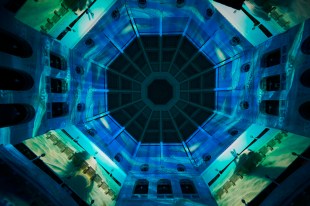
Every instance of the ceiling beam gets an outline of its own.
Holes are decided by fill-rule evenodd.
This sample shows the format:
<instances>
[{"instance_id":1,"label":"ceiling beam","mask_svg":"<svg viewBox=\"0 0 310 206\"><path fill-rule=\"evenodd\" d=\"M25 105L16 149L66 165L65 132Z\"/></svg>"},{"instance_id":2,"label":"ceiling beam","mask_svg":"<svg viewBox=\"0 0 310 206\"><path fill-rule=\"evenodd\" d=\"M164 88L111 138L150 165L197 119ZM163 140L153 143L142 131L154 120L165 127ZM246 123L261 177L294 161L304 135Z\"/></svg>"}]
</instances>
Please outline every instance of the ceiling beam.
<instances>
[{"instance_id":1,"label":"ceiling beam","mask_svg":"<svg viewBox=\"0 0 310 206\"><path fill-rule=\"evenodd\" d=\"M201 105L187 101L183 99L180 99L180 101L182 101L186 103L199 108L203 110L207 111L211 113L215 113L219 115L224 116L228 118L232 118L232 116L230 115L228 115L222 112L220 112L214 109L211 109L207 107L205 107Z\"/></svg>"},{"instance_id":2,"label":"ceiling beam","mask_svg":"<svg viewBox=\"0 0 310 206\"><path fill-rule=\"evenodd\" d=\"M211 38L210 36L208 39L199 49L186 63L186 64L182 66L182 68L173 76L176 77L187 67L187 66L191 64L196 57L197 57L207 44ZM191 42L190 40L191 44L195 45Z\"/></svg>"},{"instance_id":3,"label":"ceiling beam","mask_svg":"<svg viewBox=\"0 0 310 206\"><path fill-rule=\"evenodd\" d=\"M198 77L202 75L217 69L219 69L225 65L226 65L239 58L244 54L242 53L246 53L248 51L244 51L244 52L236 54L236 55L217 64L217 65L204 69L200 72L180 82L181 85L183 83L189 81Z\"/></svg>"},{"instance_id":4,"label":"ceiling beam","mask_svg":"<svg viewBox=\"0 0 310 206\"><path fill-rule=\"evenodd\" d=\"M127 4L127 0L125 6L127 12L128 18L129 16L130 23L134 31L134 32L136 35L139 45L141 48L143 52L143 55L151 72L153 72L150 62L146 53L145 50L144 46L140 37L140 36L137 26L131 13L131 11L132 10L128 9Z\"/></svg>"},{"instance_id":5,"label":"ceiling beam","mask_svg":"<svg viewBox=\"0 0 310 206\"><path fill-rule=\"evenodd\" d=\"M131 117L130 121L129 121L123 126L126 128L141 114L145 109L147 106L148 105L144 105L144 107L143 108L138 111L140 112L138 112L132 117Z\"/></svg>"},{"instance_id":6,"label":"ceiling beam","mask_svg":"<svg viewBox=\"0 0 310 206\"><path fill-rule=\"evenodd\" d=\"M173 124L177 132L179 140L181 141L183 148L189 159L191 163L195 166L197 166L197 164L193 158L189 148L188 147L184 140L184 138L177 125L170 111L168 111L168 113Z\"/></svg>"},{"instance_id":7,"label":"ceiling beam","mask_svg":"<svg viewBox=\"0 0 310 206\"><path fill-rule=\"evenodd\" d=\"M145 134L150 122L153 112L153 109L151 113L152 114L150 114L148 119L146 123L142 133L140 137L139 138L140 142L142 142Z\"/></svg>"},{"instance_id":8,"label":"ceiling beam","mask_svg":"<svg viewBox=\"0 0 310 206\"><path fill-rule=\"evenodd\" d=\"M116 70L108 68L108 71L110 71L115 74L129 80L137 83L141 85L141 82L137 80L127 76L121 73L116 71Z\"/></svg>"},{"instance_id":9,"label":"ceiling beam","mask_svg":"<svg viewBox=\"0 0 310 206\"><path fill-rule=\"evenodd\" d=\"M179 41L179 42L174 54L169 67L168 71L169 73L175 60L179 51L183 41L186 35L186 33L188 29L191 22L191 18L189 18L184 30L181 38Z\"/></svg>"}]
</instances>

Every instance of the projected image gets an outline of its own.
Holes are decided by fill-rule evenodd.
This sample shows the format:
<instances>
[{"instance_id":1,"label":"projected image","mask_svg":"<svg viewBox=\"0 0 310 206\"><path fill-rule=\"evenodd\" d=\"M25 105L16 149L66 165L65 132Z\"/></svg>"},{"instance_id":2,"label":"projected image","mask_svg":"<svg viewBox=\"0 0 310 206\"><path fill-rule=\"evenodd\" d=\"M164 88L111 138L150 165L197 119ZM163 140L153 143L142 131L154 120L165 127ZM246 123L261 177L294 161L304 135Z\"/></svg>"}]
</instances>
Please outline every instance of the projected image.
<instances>
[{"instance_id":1,"label":"projected image","mask_svg":"<svg viewBox=\"0 0 310 206\"><path fill-rule=\"evenodd\" d=\"M225 170L219 172L219 176L217 180L211 184L210 189L218 204L219 205L240 205L244 202L250 202L260 194L264 190L268 187L272 192L272 188L278 184L283 180L283 173L297 158L298 154L302 154L310 146L310 142L309 138L285 132L278 132L273 138L263 145L256 145L255 147L247 149L240 154L234 153L235 151L230 152L237 157L233 161ZM294 165L293 169L297 169ZM281 176L282 174L282 178L278 178Z\"/></svg>"},{"instance_id":2,"label":"projected image","mask_svg":"<svg viewBox=\"0 0 310 206\"><path fill-rule=\"evenodd\" d=\"M115 205L115 200L121 187L113 180L108 172L102 166L97 163L96 159L88 154L84 149L80 147L67 137L60 133L53 131L46 134L24 141L24 144L38 156L41 156L41 160L73 191L83 200L88 204L97 205Z\"/></svg>"}]
</instances>

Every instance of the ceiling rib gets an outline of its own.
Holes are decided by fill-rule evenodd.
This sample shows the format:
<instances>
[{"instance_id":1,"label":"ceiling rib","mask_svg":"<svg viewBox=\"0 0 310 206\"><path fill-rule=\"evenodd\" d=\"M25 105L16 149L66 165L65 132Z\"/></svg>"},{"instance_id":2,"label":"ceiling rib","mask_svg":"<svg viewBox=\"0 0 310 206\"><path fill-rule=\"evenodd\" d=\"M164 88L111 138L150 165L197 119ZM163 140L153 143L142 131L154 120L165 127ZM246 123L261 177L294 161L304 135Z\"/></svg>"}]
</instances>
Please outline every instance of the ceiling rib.
<instances>
[{"instance_id":1,"label":"ceiling rib","mask_svg":"<svg viewBox=\"0 0 310 206\"><path fill-rule=\"evenodd\" d=\"M134 90L118 90L110 89L106 92L113 93L139 93L142 91Z\"/></svg>"},{"instance_id":2,"label":"ceiling rib","mask_svg":"<svg viewBox=\"0 0 310 206\"><path fill-rule=\"evenodd\" d=\"M171 69L173 64L174 63L178 53L179 53L179 51L181 47L183 41L186 35L187 29L188 29L191 22L191 18L189 18L185 28L183 32L182 36L179 41L177 48L174 54L169 67L168 71L169 73Z\"/></svg>"},{"instance_id":3,"label":"ceiling rib","mask_svg":"<svg viewBox=\"0 0 310 206\"><path fill-rule=\"evenodd\" d=\"M145 109L147 106L148 105L144 105L144 107L132 117L131 117L130 121L129 121L123 126L126 128L141 114Z\"/></svg>"},{"instance_id":4,"label":"ceiling rib","mask_svg":"<svg viewBox=\"0 0 310 206\"><path fill-rule=\"evenodd\" d=\"M162 115L162 111L159 111L160 117L159 125L160 131L160 141L162 144L163 140L163 122Z\"/></svg>"},{"instance_id":5,"label":"ceiling rib","mask_svg":"<svg viewBox=\"0 0 310 206\"><path fill-rule=\"evenodd\" d=\"M135 104L143 100L140 99L138 100L137 100L133 102L131 102L127 104L121 106L114 109L110 110L110 114L114 113L114 112L118 111L127 107Z\"/></svg>"},{"instance_id":6,"label":"ceiling rib","mask_svg":"<svg viewBox=\"0 0 310 206\"><path fill-rule=\"evenodd\" d=\"M175 109L176 107L178 111L185 117L197 128L198 128L201 126L196 122L189 116L181 109L176 105L175 104Z\"/></svg>"},{"instance_id":7,"label":"ceiling rib","mask_svg":"<svg viewBox=\"0 0 310 206\"><path fill-rule=\"evenodd\" d=\"M125 4L125 9L126 7L127 14L130 20L131 25L136 35L139 45L141 48L143 52L144 57L147 62L147 64L151 72L153 72L150 62L146 53L145 50L144 46L140 37L139 30L138 32L137 26L134 20L134 19L131 14L131 10L129 8L128 10L127 4Z\"/></svg>"},{"instance_id":8,"label":"ceiling rib","mask_svg":"<svg viewBox=\"0 0 310 206\"><path fill-rule=\"evenodd\" d=\"M100 114L94 116L86 119L86 123L91 121L99 119L106 116L110 114L110 112L108 111L106 112L104 112Z\"/></svg>"},{"instance_id":9,"label":"ceiling rib","mask_svg":"<svg viewBox=\"0 0 310 206\"><path fill-rule=\"evenodd\" d=\"M107 144L110 145L124 130L125 132L125 127L121 127L121 129L116 132L113 136L109 143Z\"/></svg>"},{"instance_id":10,"label":"ceiling rib","mask_svg":"<svg viewBox=\"0 0 310 206\"><path fill-rule=\"evenodd\" d=\"M141 135L139 138L140 141L138 142L142 142L144 138L145 134L150 122L151 118L153 114L153 109L151 112L151 114L150 114L145 126Z\"/></svg>"},{"instance_id":11,"label":"ceiling rib","mask_svg":"<svg viewBox=\"0 0 310 206\"><path fill-rule=\"evenodd\" d=\"M197 93L203 92L204 93L210 93L218 91L228 91L237 90L239 89L235 89L231 87L227 88L222 88L206 89L183 89L179 91L182 92Z\"/></svg>"},{"instance_id":12,"label":"ceiling rib","mask_svg":"<svg viewBox=\"0 0 310 206\"><path fill-rule=\"evenodd\" d=\"M111 72L124 78L137 83L140 84L141 84L141 82L136 80L121 73L109 68L108 71L112 71Z\"/></svg>"},{"instance_id":13,"label":"ceiling rib","mask_svg":"<svg viewBox=\"0 0 310 206\"><path fill-rule=\"evenodd\" d=\"M209 36L209 38L199 49L186 63L174 76L177 77L186 67L192 63L195 58L199 55L201 51L207 44L211 38Z\"/></svg>"},{"instance_id":14,"label":"ceiling rib","mask_svg":"<svg viewBox=\"0 0 310 206\"><path fill-rule=\"evenodd\" d=\"M219 115L224 116L228 118L232 118L231 116L224 113L220 112L216 110L211 109L207 107L202 106L198 104L187 101L183 99L180 99L180 101L182 101L193 106L197 107L201 109L209 112L218 114Z\"/></svg>"},{"instance_id":15,"label":"ceiling rib","mask_svg":"<svg viewBox=\"0 0 310 206\"><path fill-rule=\"evenodd\" d=\"M160 32L159 45L160 45L159 49L160 47L159 52L159 70L161 73L162 69L162 60L163 60L162 56L163 44L162 35L163 19L163 13L161 10L160 21L159 27Z\"/></svg>"},{"instance_id":16,"label":"ceiling rib","mask_svg":"<svg viewBox=\"0 0 310 206\"><path fill-rule=\"evenodd\" d=\"M180 82L180 84L185 82L188 81L189 81L198 77L211 71L218 69L223 66L230 63L231 62L239 58L244 55L241 53L239 53L234 56L228 59L224 60L216 65L202 70L202 71L186 79ZM242 52L245 53L246 53L246 51Z\"/></svg>"},{"instance_id":17,"label":"ceiling rib","mask_svg":"<svg viewBox=\"0 0 310 206\"><path fill-rule=\"evenodd\" d=\"M197 164L193 158L189 148L188 147L183 138L183 136L178 128L176 123L170 111L168 111L168 113L175 128L177 132L179 140L181 141L183 148L192 164L195 166L197 165Z\"/></svg>"}]
</instances>

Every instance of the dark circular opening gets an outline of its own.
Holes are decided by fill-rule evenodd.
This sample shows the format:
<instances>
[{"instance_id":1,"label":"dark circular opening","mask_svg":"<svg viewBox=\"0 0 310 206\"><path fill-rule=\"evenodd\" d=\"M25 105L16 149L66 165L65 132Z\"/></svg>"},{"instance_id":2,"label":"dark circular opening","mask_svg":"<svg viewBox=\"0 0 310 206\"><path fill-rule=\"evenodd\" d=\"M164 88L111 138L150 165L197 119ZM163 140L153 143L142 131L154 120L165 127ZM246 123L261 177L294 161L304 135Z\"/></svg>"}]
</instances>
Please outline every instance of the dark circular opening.
<instances>
[{"instance_id":1,"label":"dark circular opening","mask_svg":"<svg viewBox=\"0 0 310 206\"><path fill-rule=\"evenodd\" d=\"M241 41L239 37L235 36L231 39L230 43L232 46L236 46L240 44Z\"/></svg>"},{"instance_id":2,"label":"dark circular opening","mask_svg":"<svg viewBox=\"0 0 310 206\"><path fill-rule=\"evenodd\" d=\"M173 88L170 83L166 80L162 79L158 79L156 80L155 80L148 86L147 95L150 100L155 104L158 105L162 105L166 104L172 99L173 95Z\"/></svg>"},{"instance_id":3,"label":"dark circular opening","mask_svg":"<svg viewBox=\"0 0 310 206\"><path fill-rule=\"evenodd\" d=\"M178 8L183 7L185 3L185 0L177 0L176 3Z\"/></svg>"},{"instance_id":4,"label":"dark circular opening","mask_svg":"<svg viewBox=\"0 0 310 206\"><path fill-rule=\"evenodd\" d=\"M118 20L120 17L120 13L118 9L115 9L111 14L111 15L114 20Z\"/></svg>"},{"instance_id":5,"label":"dark circular opening","mask_svg":"<svg viewBox=\"0 0 310 206\"><path fill-rule=\"evenodd\" d=\"M239 133L238 130L232 130L229 132L231 136L235 136Z\"/></svg>"},{"instance_id":6,"label":"dark circular opening","mask_svg":"<svg viewBox=\"0 0 310 206\"><path fill-rule=\"evenodd\" d=\"M94 45L94 41L90 38L88 39L86 39L85 44L86 46L90 47Z\"/></svg>"},{"instance_id":7,"label":"dark circular opening","mask_svg":"<svg viewBox=\"0 0 310 206\"><path fill-rule=\"evenodd\" d=\"M140 8L145 8L147 4L147 1L145 0L138 0L138 4Z\"/></svg>"},{"instance_id":8,"label":"dark circular opening","mask_svg":"<svg viewBox=\"0 0 310 206\"><path fill-rule=\"evenodd\" d=\"M177 165L177 170L180 172L184 172L186 169L184 165L180 164Z\"/></svg>"},{"instance_id":9,"label":"dark circular opening","mask_svg":"<svg viewBox=\"0 0 310 206\"><path fill-rule=\"evenodd\" d=\"M80 66L77 66L76 69L76 73L82 75L84 74L84 68Z\"/></svg>"},{"instance_id":10,"label":"dark circular opening","mask_svg":"<svg viewBox=\"0 0 310 206\"><path fill-rule=\"evenodd\" d=\"M142 166L141 164L140 170L143 172L147 172L149 169L149 165L147 164L143 164Z\"/></svg>"},{"instance_id":11,"label":"dark circular opening","mask_svg":"<svg viewBox=\"0 0 310 206\"><path fill-rule=\"evenodd\" d=\"M249 103L246 101L242 101L240 104L241 109L245 110L249 108Z\"/></svg>"},{"instance_id":12,"label":"dark circular opening","mask_svg":"<svg viewBox=\"0 0 310 206\"><path fill-rule=\"evenodd\" d=\"M77 110L81 112L85 110L85 104L83 103L79 103L77 106Z\"/></svg>"},{"instance_id":13,"label":"dark circular opening","mask_svg":"<svg viewBox=\"0 0 310 206\"><path fill-rule=\"evenodd\" d=\"M211 155L207 154L204 154L203 157L203 161L206 162L210 161L211 159Z\"/></svg>"},{"instance_id":14,"label":"dark circular opening","mask_svg":"<svg viewBox=\"0 0 310 206\"><path fill-rule=\"evenodd\" d=\"M299 110L299 114L305 119L309 121L310 121L310 101L309 101L307 102L306 102L300 105Z\"/></svg>"},{"instance_id":15,"label":"dark circular opening","mask_svg":"<svg viewBox=\"0 0 310 206\"><path fill-rule=\"evenodd\" d=\"M304 41L302 44L301 49L302 53L309 55L310 55L310 36L308 36Z\"/></svg>"},{"instance_id":16,"label":"dark circular opening","mask_svg":"<svg viewBox=\"0 0 310 206\"><path fill-rule=\"evenodd\" d=\"M94 137L96 134L97 133L95 129L91 128L92 129L87 130L87 132L90 136Z\"/></svg>"},{"instance_id":17,"label":"dark circular opening","mask_svg":"<svg viewBox=\"0 0 310 206\"><path fill-rule=\"evenodd\" d=\"M251 66L249 65L251 64L244 64L243 66L242 64L241 71L242 72L248 72L249 71Z\"/></svg>"},{"instance_id":18,"label":"dark circular opening","mask_svg":"<svg viewBox=\"0 0 310 206\"><path fill-rule=\"evenodd\" d=\"M114 158L117 162L121 162L123 158L121 154L119 153L118 152Z\"/></svg>"},{"instance_id":19,"label":"dark circular opening","mask_svg":"<svg viewBox=\"0 0 310 206\"><path fill-rule=\"evenodd\" d=\"M207 9L206 10L206 16L208 17L212 17L214 13L213 9L209 8Z\"/></svg>"},{"instance_id":20,"label":"dark circular opening","mask_svg":"<svg viewBox=\"0 0 310 206\"><path fill-rule=\"evenodd\" d=\"M310 88L310 69L307 70L301 75L300 80L301 84L306 87Z\"/></svg>"}]
</instances>

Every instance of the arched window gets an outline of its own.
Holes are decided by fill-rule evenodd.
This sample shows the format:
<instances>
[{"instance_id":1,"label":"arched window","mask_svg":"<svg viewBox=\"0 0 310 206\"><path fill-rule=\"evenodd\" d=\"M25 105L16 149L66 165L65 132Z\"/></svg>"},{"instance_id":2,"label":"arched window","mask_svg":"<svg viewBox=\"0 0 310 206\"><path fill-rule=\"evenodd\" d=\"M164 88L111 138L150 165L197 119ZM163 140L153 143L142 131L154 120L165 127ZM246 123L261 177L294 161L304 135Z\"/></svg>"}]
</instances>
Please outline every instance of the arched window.
<instances>
[{"instance_id":1,"label":"arched window","mask_svg":"<svg viewBox=\"0 0 310 206\"><path fill-rule=\"evenodd\" d=\"M0 51L8 54L23 58L28 58L32 56L33 52L31 45L25 40L18 36L10 32L0 29Z\"/></svg>"},{"instance_id":2,"label":"arched window","mask_svg":"<svg viewBox=\"0 0 310 206\"><path fill-rule=\"evenodd\" d=\"M276 75L272 76L264 77L260 82L260 88L265 91L278 91L284 88L281 88L281 75Z\"/></svg>"},{"instance_id":3,"label":"arched window","mask_svg":"<svg viewBox=\"0 0 310 206\"><path fill-rule=\"evenodd\" d=\"M8 90L23 91L28 90L32 88L34 84L34 81L32 77L28 74L26 72L13 69L12 68L0 67L0 90Z\"/></svg>"},{"instance_id":4,"label":"arched window","mask_svg":"<svg viewBox=\"0 0 310 206\"><path fill-rule=\"evenodd\" d=\"M3 127L13 126L16 125L29 122L30 121L34 118L35 114L35 110L34 109L31 105L25 104L0 104L0 128Z\"/></svg>"},{"instance_id":5,"label":"arched window","mask_svg":"<svg viewBox=\"0 0 310 206\"><path fill-rule=\"evenodd\" d=\"M160 195L170 195L172 194L172 190L171 181L167 179L160 179L157 183L157 194ZM166 196L169 197L171 196Z\"/></svg>"},{"instance_id":6,"label":"arched window","mask_svg":"<svg viewBox=\"0 0 310 206\"><path fill-rule=\"evenodd\" d=\"M300 105L299 110L299 114L306 120L310 121L310 102L308 102L310 101L306 102Z\"/></svg>"},{"instance_id":7,"label":"arched window","mask_svg":"<svg viewBox=\"0 0 310 206\"><path fill-rule=\"evenodd\" d=\"M276 116L280 115L279 114L280 101L278 100L263 100L260 105L260 111L265 114Z\"/></svg>"},{"instance_id":8,"label":"arched window","mask_svg":"<svg viewBox=\"0 0 310 206\"><path fill-rule=\"evenodd\" d=\"M183 194L197 194L197 191L194 184L191 180L187 179L181 179L180 181L180 185L182 193Z\"/></svg>"},{"instance_id":9,"label":"arched window","mask_svg":"<svg viewBox=\"0 0 310 206\"><path fill-rule=\"evenodd\" d=\"M301 49L302 53L307 54L305 55L310 55L310 36L308 36L304 41L301 46Z\"/></svg>"},{"instance_id":10,"label":"arched window","mask_svg":"<svg viewBox=\"0 0 310 206\"><path fill-rule=\"evenodd\" d=\"M303 86L306 87L310 88L310 69L308 69L304 72L303 73L300 78L300 81Z\"/></svg>"},{"instance_id":11,"label":"arched window","mask_svg":"<svg viewBox=\"0 0 310 206\"><path fill-rule=\"evenodd\" d=\"M141 179L137 180L134 187L133 194L148 194L148 191L149 181L145 179Z\"/></svg>"}]
</instances>

